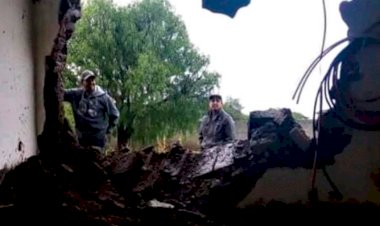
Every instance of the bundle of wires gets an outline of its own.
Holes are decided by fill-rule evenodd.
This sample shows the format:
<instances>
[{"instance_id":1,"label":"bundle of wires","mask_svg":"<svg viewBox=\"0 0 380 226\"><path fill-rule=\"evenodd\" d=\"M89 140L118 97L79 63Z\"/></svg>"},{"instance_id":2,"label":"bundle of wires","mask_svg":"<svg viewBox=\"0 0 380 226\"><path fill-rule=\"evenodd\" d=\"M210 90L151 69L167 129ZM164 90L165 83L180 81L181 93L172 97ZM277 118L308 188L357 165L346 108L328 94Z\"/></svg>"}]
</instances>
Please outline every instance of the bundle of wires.
<instances>
[{"instance_id":1,"label":"bundle of wires","mask_svg":"<svg viewBox=\"0 0 380 226\"><path fill-rule=\"evenodd\" d=\"M325 101L330 109L334 112L338 119L345 125L356 129L369 131L380 130L380 122L376 121L372 123L359 122L358 115L367 115L370 117L374 116L376 117L380 115L379 112L371 112L362 110L357 108L350 94L349 89L350 82L361 80L360 67L355 57L360 50L372 45L380 45L380 41L376 39L368 37L364 37L362 38L357 38L351 41L348 46L343 49L333 60L321 82L314 102L313 117L313 137L315 148L312 178L312 191L316 192L315 189L316 171L317 165L317 156L319 140L319 134L321 130L321 117L323 117L323 101ZM293 98L297 98L298 103L306 82L313 70L326 54L332 50L332 49L348 40L347 39L343 39L325 50L319 55L306 71L299 84ZM336 187L329 178L325 167L323 167L323 173L329 181L330 185L334 188L334 192L341 197L340 193ZM319 114L319 119L315 118Z\"/></svg>"},{"instance_id":2,"label":"bundle of wires","mask_svg":"<svg viewBox=\"0 0 380 226\"><path fill-rule=\"evenodd\" d=\"M369 131L380 130L380 120L369 123L359 120L358 116L362 115L373 116L380 116L379 112L371 112L362 110L357 108L350 94L349 89L350 82L360 80L360 67L355 57L362 49L371 45L380 45L380 40L365 36L356 38L351 40L348 38L343 39L324 49L326 34L327 21L326 16L326 8L325 1L323 0L324 18L324 30L321 54L315 59L307 69L300 81L293 96L297 101L299 103L303 90L307 81L316 67L327 54L337 47L346 42L350 41L348 45L337 55L330 65L319 86L314 103L313 114L313 138L315 150L311 185L312 189L311 192L316 193L315 183L316 177L317 157L319 138L319 134L321 130L321 119L323 115L323 107L325 102L329 109L333 111L339 120L346 125L352 128ZM336 187L329 178L325 167L322 167L324 174L335 192L342 196Z\"/></svg>"},{"instance_id":3,"label":"bundle of wires","mask_svg":"<svg viewBox=\"0 0 380 226\"><path fill-rule=\"evenodd\" d=\"M339 119L346 125L356 129L366 130L371 131L376 130L380 130L380 122L368 123L360 123L358 119L356 118L358 114L364 114L373 115L378 113L376 112L363 111L357 108L349 93L348 87L350 82L359 80L361 75L359 65L354 56L362 49L371 45L380 45L380 41L376 39L368 37L364 37L362 38L357 38L350 42L348 46L343 49L334 59L328 69L319 86L314 104L313 131L313 135L317 140L318 132L319 120L316 120L316 115L322 115L323 100L325 101L330 109L334 110ZM312 72L325 55L333 49L349 39L343 39L325 50L317 57L309 67L303 76L292 98L297 98L297 103L299 102L303 89Z\"/></svg>"}]
</instances>

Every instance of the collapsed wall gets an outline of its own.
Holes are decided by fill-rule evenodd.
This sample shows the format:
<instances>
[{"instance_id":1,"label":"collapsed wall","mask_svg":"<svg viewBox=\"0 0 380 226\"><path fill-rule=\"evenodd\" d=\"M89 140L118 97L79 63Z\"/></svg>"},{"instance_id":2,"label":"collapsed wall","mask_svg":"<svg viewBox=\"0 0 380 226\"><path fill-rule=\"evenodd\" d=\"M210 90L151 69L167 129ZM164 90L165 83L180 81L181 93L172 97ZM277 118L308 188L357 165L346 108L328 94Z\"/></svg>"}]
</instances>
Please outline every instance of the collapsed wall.
<instances>
[{"instance_id":1,"label":"collapsed wall","mask_svg":"<svg viewBox=\"0 0 380 226\"><path fill-rule=\"evenodd\" d=\"M167 154L158 154L149 148L138 152L116 153L107 157L101 156L96 150L84 149L78 146L62 116L62 86L60 74L67 50L65 46L66 39L58 39L46 61L47 66L44 91L45 105L47 115L44 133L39 138L40 154L31 158L6 174L0 187L0 203L1 211L5 211L13 215L33 212L32 218L26 218L30 222L46 222L56 225L76 225L80 223L89 223L96 225L150 224L160 217L171 223L175 222L179 225L211 225L219 224L215 214L233 210L254 187L253 192L257 192L257 184L261 186L261 192L272 190L260 184L270 170L299 169L309 172L313 161L312 143L304 142L293 135L299 126L292 118L289 110L285 109L252 116L259 120L251 133L248 141L239 141L232 145L219 146L205 150L199 155L178 146L172 148ZM344 140L333 139L334 143L326 143L320 159L328 165L334 165L337 156L346 153L343 149L351 140ZM64 33L72 30L72 20L62 24L58 37L69 38ZM284 188L299 184L309 187L298 179L289 184L289 175L283 175ZM334 131L334 126L326 131L327 137L339 136L343 131ZM254 199L268 198L272 195L256 193ZM276 189L274 193L287 196L289 191ZM268 205L270 198L262 202L255 202L256 206ZM75 11L61 11L63 15L67 12L77 18ZM298 197L285 200L288 204L299 198ZM308 207L308 202L303 202L301 207ZM369 207L378 207L375 203ZM306 192L300 194L306 197ZM273 181L275 177L268 177Z\"/></svg>"}]
</instances>

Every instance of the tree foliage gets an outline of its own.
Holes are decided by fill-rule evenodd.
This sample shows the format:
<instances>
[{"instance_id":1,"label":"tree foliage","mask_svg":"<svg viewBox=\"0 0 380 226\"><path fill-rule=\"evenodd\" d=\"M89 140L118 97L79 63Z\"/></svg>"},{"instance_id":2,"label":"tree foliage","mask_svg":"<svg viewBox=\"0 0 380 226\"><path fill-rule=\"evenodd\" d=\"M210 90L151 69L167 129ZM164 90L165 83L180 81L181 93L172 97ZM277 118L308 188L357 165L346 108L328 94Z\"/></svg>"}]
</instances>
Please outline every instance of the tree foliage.
<instances>
[{"instance_id":1,"label":"tree foliage","mask_svg":"<svg viewBox=\"0 0 380 226\"><path fill-rule=\"evenodd\" d=\"M236 121L247 121L248 119L248 115L244 115L246 114L242 113L243 107L240 102L239 99L230 97L227 97L226 101L224 101L224 110L231 115L232 118Z\"/></svg>"},{"instance_id":2,"label":"tree foliage","mask_svg":"<svg viewBox=\"0 0 380 226\"><path fill-rule=\"evenodd\" d=\"M132 4L127 7L118 7L110 0L93 0L88 2L83 11L83 16L79 23L69 46L68 66L66 72L66 86L74 86L79 72L84 69L93 69L98 75L97 82L114 98L121 113L119 132L123 133L124 139L128 139L129 135L133 134L132 139L145 143L153 141L158 137L169 136L180 131L186 131L194 129L197 125L198 119L203 113L208 94L218 83L220 77L217 73L208 71L209 59L203 55L191 44L184 24L179 17L175 15L169 3L164 0L143 0Z\"/></svg>"},{"instance_id":3,"label":"tree foliage","mask_svg":"<svg viewBox=\"0 0 380 226\"><path fill-rule=\"evenodd\" d=\"M292 112L292 115L295 120L307 120L310 119L306 116L298 112Z\"/></svg>"}]
</instances>

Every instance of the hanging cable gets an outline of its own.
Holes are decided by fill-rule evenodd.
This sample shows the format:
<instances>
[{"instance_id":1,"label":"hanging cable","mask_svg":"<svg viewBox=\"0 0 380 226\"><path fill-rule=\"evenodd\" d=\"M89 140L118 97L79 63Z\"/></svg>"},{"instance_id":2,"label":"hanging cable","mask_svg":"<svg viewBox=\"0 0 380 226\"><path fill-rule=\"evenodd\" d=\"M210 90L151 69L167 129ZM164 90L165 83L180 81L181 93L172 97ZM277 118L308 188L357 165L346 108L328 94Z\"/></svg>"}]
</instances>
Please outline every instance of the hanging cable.
<instances>
[{"instance_id":1,"label":"hanging cable","mask_svg":"<svg viewBox=\"0 0 380 226\"><path fill-rule=\"evenodd\" d=\"M353 128L364 130L380 130L380 120L368 120L367 123L359 123L358 115L362 114L368 117L380 117L380 112L370 112L357 109L348 89L350 82L360 77L359 63L354 59L358 52L363 48L373 44L380 45L380 41L370 37L357 37L351 40L345 38L337 42L325 49L326 36L327 30L327 13L325 0L322 0L324 24L321 52L306 70L297 86L292 98L295 99L297 104L299 103L303 90L313 71L325 56L338 46L349 40L351 42L342 50L338 54L331 63L325 75L320 83L314 102L312 123L313 127L314 155L311 179L311 190L309 193L309 198L312 203L318 200L318 193L316 187L316 175L318 164L318 151L320 143L320 134L323 117L323 109L324 103L333 111L338 119L346 125ZM325 168L323 168L323 172L327 180L332 188L336 198L340 199L342 195L329 176ZM380 25L380 21L370 28ZM375 121L375 124L370 124L371 121Z\"/></svg>"},{"instance_id":2,"label":"hanging cable","mask_svg":"<svg viewBox=\"0 0 380 226\"><path fill-rule=\"evenodd\" d=\"M316 186L316 178L318 163L318 152L320 140L319 134L321 130L321 117L323 114L323 103L325 102L329 108L333 108L334 104L334 100L331 99L330 95L331 83L336 84L338 74L338 70L334 67L336 60L330 65L330 66L326 74L323 78L318 89L314 104L313 113L313 129L314 151L314 155L311 178L311 189L309 192L309 199L311 202L313 204L318 201L318 192ZM297 103L299 103L301 95L308 79L313 71L325 56L335 48L349 39L345 38L335 43L329 47L325 50L325 46L327 33L327 12L325 0L322 0L323 10L324 25L321 49L321 53L319 55L312 63L308 68L302 78L298 85L294 94L293 95L293 99L297 97ZM341 194L329 176L325 168L323 170L324 175L332 188L333 188L333 193L339 198ZM317 121L317 117L319 118Z\"/></svg>"},{"instance_id":3,"label":"hanging cable","mask_svg":"<svg viewBox=\"0 0 380 226\"><path fill-rule=\"evenodd\" d=\"M380 121L372 125L360 123L355 120L358 112L348 91L349 83L359 77L360 73L359 66L354 57L362 49L371 45L380 45L380 41L373 38L363 37L354 40L335 57L328 69L319 86L314 103L313 114L313 139L315 143L314 158L311 179L311 190L309 194L309 197L312 202L316 200L318 196L315 184L316 184L316 173L318 165L318 152L320 140L320 134L323 115L323 99L328 104L329 108L333 110L338 119L345 124L353 128L365 130L380 130ZM326 170L324 169L324 174L331 187L333 188L333 193L337 198L341 198L342 195L337 188L328 175ZM311 73L312 71L307 71L307 73ZM299 90L302 92L303 87ZM314 64L312 68L316 68Z\"/></svg>"},{"instance_id":4,"label":"hanging cable","mask_svg":"<svg viewBox=\"0 0 380 226\"><path fill-rule=\"evenodd\" d=\"M319 55L318 56L312 63L305 72L297 86L297 87L293 95L292 100L297 99L296 102L298 104L300 100L301 95L304 87L311 74L315 68L325 56L338 46L347 41L348 41L348 38L345 38L333 44Z\"/></svg>"},{"instance_id":5,"label":"hanging cable","mask_svg":"<svg viewBox=\"0 0 380 226\"><path fill-rule=\"evenodd\" d=\"M364 111L357 108L349 92L348 87L350 82L359 78L360 76L360 71L358 63L354 56L362 49L371 45L380 45L380 41L373 38L362 37L364 38L358 38L352 41L334 60L331 65L332 69L327 75L333 83L329 90L328 96L326 96L327 99L332 105L331 109L335 110L339 119L345 124L353 128L370 131L376 130L380 130L380 122L368 123L362 122L364 123L359 122L358 115L362 114L370 116L379 114L379 112L374 112ZM323 85L327 86L329 83Z\"/></svg>"},{"instance_id":6,"label":"hanging cable","mask_svg":"<svg viewBox=\"0 0 380 226\"><path fill-rule=\"evenodd\" d=\"M326 41L327 29L327 11L326 4L325 0L322 0L323 10L323 14L324 20L323 18L324 24L323 37L322 41L321 54L324 52L325 45Z\"/></svg>"},{"instance_id":7,"label":"hanging cable","mask_svg":"<svg viewBox=\"0 0 380 226\"><path fill-rule=\"evenodd\" d=\"M318 192L316 188L316 179L318 154L319 136L318 131L320 131L321 120L316 121L316 114L318 103L319 101L319 115L318 113L319 119L322 114L323 102L323 97L326 92L326 88L324 84L324 80L329 80L327 76L325 76L322 81L317 93L317 96L315 100L313 114L313 135L315 144L313 164L311 179L311 189L309 193L309 198L311 203L315 203L318 199ZM325 46L327 29L327 12L326 7L325 0L322 0L323 10L324 25L322 42L321 51L319 58L315 65L310 68L310 73L309 71L305 72L308 73L303 83L300 88L298 97L297 102L299 101L301 94L306 82L312 71L319 62L323 58L325 50L324 51ZM329 70L331 70L331 66Z\"/></svg>"}]
</instances>

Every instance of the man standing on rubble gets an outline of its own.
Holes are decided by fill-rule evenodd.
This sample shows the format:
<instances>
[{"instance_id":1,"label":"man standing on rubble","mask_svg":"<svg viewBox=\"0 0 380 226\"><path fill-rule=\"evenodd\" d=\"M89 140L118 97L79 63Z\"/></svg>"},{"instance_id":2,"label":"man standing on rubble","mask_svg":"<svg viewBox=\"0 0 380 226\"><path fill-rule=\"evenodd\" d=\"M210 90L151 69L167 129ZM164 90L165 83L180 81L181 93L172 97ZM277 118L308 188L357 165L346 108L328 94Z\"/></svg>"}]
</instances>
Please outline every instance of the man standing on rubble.
<instances>
[{"instance_id":1,"label":"man standing on rubble","mask_svg":"<svg viewBox=\"0 0 380 226\"><path fill-rule=\"evenodd\" d=\"M199 135L199 139L202 149L211 147L217 145L229 143L233 142L235 138L235 124L231 116L223 110L223 101L221 96L217 94L209 96L209 110L207 114L201 120Z\"/></svg>"},{"instance_id":2,"label":"man standing on rubble","mask_svg":"<svg viewBox=\"0 0 380 226\"><path fill-rule=\"evenodd\" d=\"M65 89L64 100L70 103L72 107L75 121L76 131L80 145L87 147L91 146L103 149L107 141L106 137L116 125L119 117L119 112L112 98L99 86L97 86L95 81L96 77L95 73L89 70L82 71L80 83L82 87L66 90Z\"/></svg>"}]
</instances>

